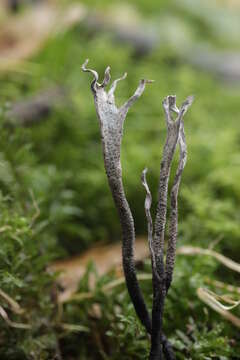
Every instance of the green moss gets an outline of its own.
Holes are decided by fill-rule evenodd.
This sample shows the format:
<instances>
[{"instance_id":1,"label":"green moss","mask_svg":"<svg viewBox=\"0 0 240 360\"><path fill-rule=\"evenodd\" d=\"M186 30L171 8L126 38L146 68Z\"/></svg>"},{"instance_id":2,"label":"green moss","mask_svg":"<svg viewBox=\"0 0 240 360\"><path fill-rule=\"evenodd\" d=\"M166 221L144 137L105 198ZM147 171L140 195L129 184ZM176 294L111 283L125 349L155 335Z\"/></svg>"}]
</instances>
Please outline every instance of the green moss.
<instances>
[{"instance_id":1,"label":"green moss","mask_svg":"<svg viewBox=\"0 0 240 360\"><path fill-rule=\"evenodd\" d=\"M0 222L1 235L0 258L0 288L17 300L27 312L22 316L12 314L7 305L1 300L0 305L7 309L12 320L32 324L32 331L11 329L1 319L0 359L50 359L55 355L58 341L65 357L71 355L77 359L120 359L128 359L133 356L137 359L146 359L148 350L148 341L143 330L137 321L124 286L117 287L110 295L101 292L101 284L114 278L110 275L99 279L96 293L91 301L64 305L64 322L86 325L91 331L80 335L59 331L56 306L51 296L55 278L44 271L54 258L82 251L97 241L111 242L120 239L120 228L107 183L102 160L99 128L90 91L90 76L81 73L80 66L86 58L90 58L90 65L103 74L106 66L110 63L114 79L126 71L129 77L118 86L116 103L121 104L134 92L139 80L143 77L156 80L147 87L141 99L130 111L126 121L122 155L124 180L128 197L136 222L137 234L146 234L143 204L145 195L140 183L140 175L144 167L149 167L149 181L156 206L161 153L166 131L161 104L163 97L168 94L177 93L179 103L189 94L195 94L196 100L185 120L189 156L180 191L180 205L179 244L188 244L206 247L213 241L221 237L216 249L239 261L239 201L240 197L239 164L240 135L238 121L240 112L239 89L227 87L208 74L202 73L183 63L176 52L169 46L163 46L154 50L148 57L136 58L129 46L116 44L109 35L99 33L94 37L78 25L73 30L50 39L44 49L32 61L28 72L1 75L2 124L4 112L13 102L23 97L28 97L56 83L66 88L69 96L68 102L35 127L14 130L1 127L0 158L1 211ZM217 277L226 282L234 280L233 275L223 270L211 259L200 258L192 259L178 256L174 282L167 301L164 327L178 350L178 359L236 359L239 353L236 333L218 315L207 309L197 297L196 292L198 286L204 286L205 277ZM196 38L219 42L204 24L186 11L170 3L153 1L133 1L141 13L150 17L164 13L173 14L186 22ZM142 284L150 308L151 282ZM92 304L97 304L102 312L100 318L91 315ZM87 5L103 8L103 4L95 1L86 1ZM37 202L40 212L35 220ZM81 291L88 290L83 281ZM148 261L144 269L150 273ZM104 6L108 6L110 2L104 0Z\"/></svg>"}]
</instances>

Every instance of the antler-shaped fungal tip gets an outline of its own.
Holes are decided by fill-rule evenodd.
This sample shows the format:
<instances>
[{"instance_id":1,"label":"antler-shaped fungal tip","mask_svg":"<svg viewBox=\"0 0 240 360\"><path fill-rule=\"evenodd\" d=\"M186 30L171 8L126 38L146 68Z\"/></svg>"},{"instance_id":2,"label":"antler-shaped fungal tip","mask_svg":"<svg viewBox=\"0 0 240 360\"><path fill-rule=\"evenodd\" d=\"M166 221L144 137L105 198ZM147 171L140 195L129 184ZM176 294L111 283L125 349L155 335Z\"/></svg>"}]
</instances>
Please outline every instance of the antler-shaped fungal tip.
<instances>
[{"instance_id":1,"label":"antler-shaped fungal tip","mask_svg":"<svg viewBox=\"0 0 240 360\"><path fill-rule=\"evenodd\" d=\"M176 105L176 95L172 95L168 96L168 98L169 110L178 114L179 112L179 110L177 106Z\"/></svg>"},{"instance_id":2,"label":"antler-shaped fungal tip","mask_svg":"<svg viewBox=\"0 0 240 360\"><path fill-rule=\"evenodd\" d=\"M189 107L191 106L194 100L194 96L189 96L182 104L180 108L180 110L176 105L176 95L170 95L166 97L165 97L162 103L163 105L164 110L166 119L168 125L172 124L174 121L174 120L171 115L171 112L174 112L178 114L176 121L178 123L182 120Z\"/></svg>"},{"instance_id":3,"label":"antler-shaped fungal tip","mask_svg":"<svg viewBox=\"0 0 240 360\"><path fill-rule=\"evenodd\" d=\"M119 78L113 81L113 82L108 93L109 100L113 102L114 100L114 93L116 89L118 82L124 80L127 76L127 72L125 72L122 77Z\"/></svg>"},{"instance_id":4,"label":"antler-shaped fungal tip","mask_svg":"<svg viewBox=\"0 0 240 360\"><path fill-rule=\"evenodd\" d=\"M194 100L194 96L192 95L190 96L188 96L186 100L182 103L181 108L180 106L179 116L182 118L185 113L186 113L188 109L192 104Z\"/></svg>"},{"instance_id":5,"label":"antler-shaped fungal tip","mask_svg":"<svg viewBox=\"0 0 240 360\"><path fill-rule=\"evenodd\" d=\"M141 178L142 182L145 182L147 171L148 173L148 168L144 168L144 170L142 172Z\"/></svg>"},{"instance_id":6,"label":"antler-shaped fungal tip","mask_svg":"<svg viewBox=\"0 0 240 360\"><path fill-rule=\"evenodd\" d=\"M142 94L145 88L145 85L154 82L154 80L142 79L141 79L137 88L135 92L125 103L121 108L121 110L122 114L126 115L129 109L133 104Z\"/></svg>"},{"instance_id":7,"label":"antler-shaped fungal tip","mask_svg":"<svg viewBox=\"0 0 240 360\"><path fill-rule=\"evenodd\" d=\"M106 68L102 84L98 83L99 74L94 70L90 69L86 67L88 63L88 59L86 59L82 66L82 70L85 72L90 72L94 77L93 82L92 80L91 86L95 99L99 98L95 104L97 108L97 112L101 121L102 121L101 117L104 115L105 117L108 112L100 110L101 104L106 103L106 109L109 109L109 113L112 113L113 107L114 105L114 112L119 115L119 124L122 125L128 111L131 105L140 97L144 90L146 84L154 82L152 80L142 79L139 84L133 96L132 95L119 110L115 105L114 93L118 82L126 78L127 72L121 77L113 81L109 91L106 93L105 88L109 83L111 78L110 71L110 65Z\"/></svg>"},{"instance_id":8,"label":"antler-shaped fungal tip","mask_svg":"<svg viewBox=\"0 0 240 360\"><path fill-rule=\"evenodd\" d=\"M191 106L194 100L194 95L189 95L191 96L188 96L184 103L182 104L186 106Z\"/></svg>"},{"instance_id":9,"label":"antler-shaped fungal tip","mask_svg":"<svg viewBox=\"0 0 240 360\"><path fill-rule=\"evenodd\" d=\"M81 67L83 71L87 71L86 68L87 63L88 65L89 59L87 58L84 63L83 63Z\"/></svg>"},{"instance_id":10,"label":"antler-shaped fungal tip","mask_svg":"<svg viewBox=\"0 0 240 360\"><path fill-rule=\"evenodd\" d=\"M95 91L95 86L97 83L99 77L98 73L94 70L87 68L86 67L89 61L89 59L86 59L84 63L82 65L82 67L81 67L84 72L90 72L94 77L94 79L92 83L92 89L94 89Z\"/></svg>"},{"instance_id":11,"label":"antler-shaped fungal tip","mask_svg":"<svg viewBox=\"0 0 240 360\"><path fill-rule=\"evenodd\" d=\"M174 112L179 113L179 110L176 105L176 95L170 95L164 98L162 103L165 114L167 125L169 125L174 121L171 115L171 111Z\"/></svg>"},{"instance_id":12,"label":"antler-shaped fungal tip","mask_svg":"<svg viewBox=\"0 0 240 360\"><path fill-rule=\"evenodd\" d=\"M101 85L101 87L105 87L109 84L111 77L110 70L110 66L107 66L106 70L105 71L104 79Z\"/></svg>"}]
</instances>

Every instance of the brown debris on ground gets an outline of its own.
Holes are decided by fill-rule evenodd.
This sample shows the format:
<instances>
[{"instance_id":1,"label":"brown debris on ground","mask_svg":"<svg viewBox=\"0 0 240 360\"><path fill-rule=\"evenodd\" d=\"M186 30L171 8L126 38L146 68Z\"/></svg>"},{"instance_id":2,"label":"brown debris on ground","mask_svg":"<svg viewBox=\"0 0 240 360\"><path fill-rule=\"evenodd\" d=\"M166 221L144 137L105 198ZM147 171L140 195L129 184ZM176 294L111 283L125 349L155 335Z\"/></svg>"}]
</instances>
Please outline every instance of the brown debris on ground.
<instances>
[{"instance_id":1,"label":"brown debris on ground","mask_svg":"<svg viewBox=\"0 0 240 360\"><path fill-rule=\"evenodd\" d=\"M78 22L85 16L85 7L78 4L73 4L65 8L60 7L51 2L44 2L31 7L16 16L8 14L2 22L0 26L0 71L3 71L15 69L17 65L32 56L44 46L49 37L55 34L59 31L64 31Z\"/></svg>"},{"instance_id":2,"label":"brown debris on ground","mask_svg":"<svg viewBox=\"0 0 240 360\"><path fill-rule=\"evenodd\" d=\"M121 266L122 256L121 243L112 244L103 246L97 246L90 249L81 255L75 257L67 260L58 261L51 266L48 270L53 271L60 272L59 278L59 282L61 286L64 290L60 295L59 300L62 302L69 297L77 290L78 284L80 280L84 274L86 270L87 265L91 262L93 262L99 275L103 275L113 269L117 271L121 272ZM146 258L149 254L148 244L146 238L138 238L136 242L136 261L140 261Z\"/></svg>"}]
</instances>

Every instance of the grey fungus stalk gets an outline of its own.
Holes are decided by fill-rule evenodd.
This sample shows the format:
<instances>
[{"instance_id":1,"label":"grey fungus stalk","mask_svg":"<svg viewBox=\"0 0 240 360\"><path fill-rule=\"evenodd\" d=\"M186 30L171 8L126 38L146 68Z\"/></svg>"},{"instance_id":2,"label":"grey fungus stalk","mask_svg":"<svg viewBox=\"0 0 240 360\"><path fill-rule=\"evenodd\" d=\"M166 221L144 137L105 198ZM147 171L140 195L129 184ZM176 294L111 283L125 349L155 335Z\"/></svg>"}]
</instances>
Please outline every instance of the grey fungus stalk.
<instances>
[{"instance_id":1,"label":"grey fungus stalk","mask_svg":"<svg viewBox=\"0 0 240 360\"><path fill-rule=\"evenodd\" d=\"M187 161L187 146L185 138L184 125L183 117L194 100L193 96L189 96L186 100L181 106L180 110L174 105L174 110L178 115L177 121L180 121L178 143L180 152L178 165L170 195L170 209L169 232L169 237L167 250L166 257L166 290L167 292L171 284L176 254L176 247L178 228L178 195L182 174Z\"/></svg>"},{"instance_id":2,"label":"grey fungus stalk","mask_svg":"<svg viewBox=\"0 0 240 360\"><path fill-rule=\"evenodd\" d=\"M155 270L153 267L153 294L151 350L150 357L151 360L158 360L163 358L162 351L163 338L162 327L164 303L165 297L171 283L176 252L177 230L178 215L177 210L177 201L178 193L182 172L186 162L186 147L184 131L183 117L193 101L193 97L188 97L178 111L176 104L176 96L167 96L163 102L163 107L165 114L167 129L167 136L163 151L160 173L158 196L158 202L157 207L153 240L153 249L155 261ZM166 264L164 264L165 226L166 227L167 208L168 186L172 162L178 142L180 146L180 159L173 187L171 193L171 207L168 248L167 251ZM173 112L177 113L176 121L172 116Z\"/></svg>"},{"instance_id":3,"label":"grey fungus stalk","mask_svg":"<svg viewBox=\"0 0 240 360\"><path fill-rule=\"evenodd\" d=\"M177 201L182 172L186 162L187 151L184 132L183 117L194 98L190 96L178 110L175 96L169 96L164 99L163 104L167 127L167 138L164 147L161 165L158 196L158 201L154 227L151 213L152 197L146 179L147 168L142 172L142 183L146 191L145 210L148 227L148 240L152 263L153 285L153 298L152 319L149 314L137 279L134 258L135 236L134 220L128 203L125 194L122 179L122 171L120 157L124 122L129 109L142 94L146 84L153 82L149 80L141 80L134 94L120 107L116 107L114 95L118 82L126 78L126 73L120 78L113 81L108 92L105 87L110 83L110 67L106 68L102 83L98 82L98 73L94 70L87 68L88 60L82 65L82 70L93 74L93 80L91 84L96 110L100 125L104 162L109 185L119 215L122 231L122 259L127 288L137 315L151 337L151 345L150 360L162 360L164 355L166 360L174 360L175 356L171 345L162 331L162 321L165 296L171 284L176 253L178 213ZM180 148L179 162L171 192L171 201L168 244L166 258L166 265L164 263L165 228L166 224L167 208L168 185L172 161L178 144ZM175 121L172 115L175 111L177 116Z\"/></svg>"},{"instance_id":4,"label":"grey fungus stalk","mask_svg":"<svg viewBox=\"0 0 240 360\"><path fill-rule=\"evenodd\" d=\"M166 291L168 291L172 281L173 271L175 262L176 252L176 247L178 228L178 195L182 174L183 171L186 164L187 158L187 147L185 139L184 126L183 119L180 123L179 136L179 145L180 151L179 162L171 191L170 199L171 203L170 208L169 233L169 237L167 250L166 257Z\"/></svg>"},{"instance_id":5,"label":"grey fungus stalk","mask_svg":"<svg viewBox=\"0 0 240 360\"><path fill-rule=\"evenodd\" d=\"M122 172L120 158L124 120L131 105L140 97L144 90L145 84L152 81L146 80L141 80L133 96L118 109L115 104L114 92L119 81L125 79L127 74L113 82L108 92L104 89L110 80L110 67L106 68L104 79L100 85L98 82L98 75L96 71L86 68L88 60L82 66L82 70L91 73L94 78L91 84L91 88L93 93L96 110L100 125L103 152L105 168L109 184L116 207L118 211L121 224L123 241L122 250L122 255L123 267L128 291L135 308L136 313L148 332L151 333L151 320L138 283L135 269L134 256L135 234L134 222L130 208L125 195L122 179Z\"/></svg>"}]
</instances>

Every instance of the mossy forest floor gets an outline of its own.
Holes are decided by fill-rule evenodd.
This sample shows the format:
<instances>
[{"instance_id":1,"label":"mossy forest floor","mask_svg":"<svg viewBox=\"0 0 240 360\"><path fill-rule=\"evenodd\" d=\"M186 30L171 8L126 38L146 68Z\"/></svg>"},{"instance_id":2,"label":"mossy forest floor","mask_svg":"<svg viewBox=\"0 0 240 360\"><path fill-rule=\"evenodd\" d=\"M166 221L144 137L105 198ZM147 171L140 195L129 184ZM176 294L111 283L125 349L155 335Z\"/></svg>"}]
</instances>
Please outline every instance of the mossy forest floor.
<instances>
[{"instance_id":1,"label":"mossy forest floor","mask_svg":"<svg viewBox=\"0 0 240 360\"><path fill-rule=\"evenodd\" d=\"M127 70L128 78L119 85L116 95L118 105L122 103L134 92L140 78L155 79L154 83L147 87L141 99L129 112L125 127L122 156L124 179L128 197L135 219L137 235L146 236L146 223L144 213L144 192L140 183L141 171L147 166L149 170L149 181L155 206L162 148L166 131L161 103L167 94L176 94L179 103L192 93L196 99L185 120L185 128L188 146L188 160L182 180L179 201L179 234L178 247L187 246L210 248L239 263L240 249L240 77L236 66L229 67L237 73L230 74L224 65L240 53L239 29L240 9L236 1L194 1L138 0L122 3L89 0L81 3L86 11L85 18L68 29L55 31L38 51L20 65L0 72L0 132L0 291L0 360L41 360L54 359L75 360L96 359L113 360L146 359L149 351L149 339L136 317L124 283L114 283L122 275L113 270L99 274L96 263L89 261L77 290L78 297L62 304L57 299L62 290L57 281L58 275L47 270L54 261L80 254L98 244L108 245L120 241L120 227L107 184L103 166L99 129L90 88L90 77L81 72L81 65L87 57L92 67L102 75L107 65L111 65L112 77L117 78ZM199 288L208 289L221 296L226 294L235 301L239 301L239 272L231 270L211 256L190 256L178 255L173 283L166 301L164 328L174 346L178 359L209 360L240 359L239 312L238 306L230 312L236 319L234 324L210 308L199 296ZM56 86L63 89L63 98L52 111L40 115L37 124L27 126L14 126L8 116L13 105ZM151 307L151 266L148 258L138 264L141 283L149 308ZM146 39L140 45L127 34L133 28L138 29L137 35ZM95 13L108 24L96 26ZM24 5L15 17L23 15L30 5ZM62 8L72 6L70 1L57 2ZM91 287L94 278L96 286Z\"/></svg>"}]
</instances>

